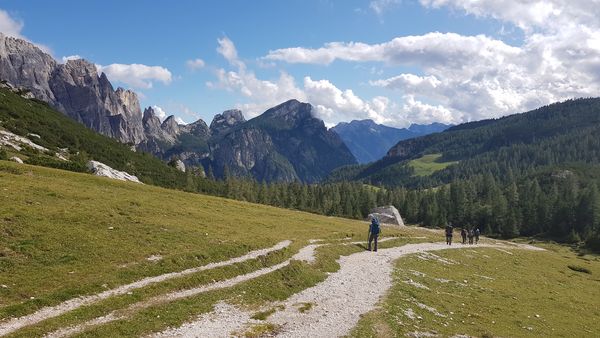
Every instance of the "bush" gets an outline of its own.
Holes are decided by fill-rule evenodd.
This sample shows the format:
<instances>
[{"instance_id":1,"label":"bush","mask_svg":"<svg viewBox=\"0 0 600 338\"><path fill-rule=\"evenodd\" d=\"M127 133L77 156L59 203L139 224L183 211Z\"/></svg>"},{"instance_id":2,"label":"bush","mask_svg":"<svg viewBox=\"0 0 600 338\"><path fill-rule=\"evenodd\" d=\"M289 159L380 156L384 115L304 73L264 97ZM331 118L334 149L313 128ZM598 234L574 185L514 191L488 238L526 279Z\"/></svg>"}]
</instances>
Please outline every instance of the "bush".
<instances>
[{"instance_id":1,"label":"bush","mask_svg":"<svg viewBox=\"0 0 600 338\"><path fill-rule=\"evenodd\" d=\"M3 149L0 149L0 160L8 160L8 156L7 152Z\"/></svg>"},{"instance_id":2,"label":"bush","mask_svg":"<svg viewBox=\"0 0 600 338\"><path fill-rule=\"evenodd\" d=\"M84 163L69 161L65 161L46 156L31 156L24 162L28 164L48 167L65 170L77 172L88 172L86 165Z\"/></svg>"}]
</instances>

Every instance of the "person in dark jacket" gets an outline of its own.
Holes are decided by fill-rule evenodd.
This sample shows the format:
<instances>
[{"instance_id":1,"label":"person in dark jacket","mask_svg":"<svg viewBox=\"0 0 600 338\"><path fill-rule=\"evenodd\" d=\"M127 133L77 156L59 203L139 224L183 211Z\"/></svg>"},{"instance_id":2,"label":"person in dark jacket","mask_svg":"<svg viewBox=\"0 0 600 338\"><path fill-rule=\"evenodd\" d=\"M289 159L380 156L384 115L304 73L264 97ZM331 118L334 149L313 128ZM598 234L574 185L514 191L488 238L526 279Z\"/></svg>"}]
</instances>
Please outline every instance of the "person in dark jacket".
<instances>
[{"instance_id":1,"label":"person in dark jacket","mask_svg":"<svg viewBox=\"0 0 600 338\"><path fill-rule=\"evenodd\" d=\"M479 228L476 228L474 232L475 240L475 244L478 244L480 233L480 232Z\"/></svg>"},{"instance_id":2,"label":"person in dark jacket","mask_svg":"<svg viewBox=\"0 0 600 338\"><path fill-rule=\"evenodd\" d=\"M474 235L474 231L473 229L469 229L467 234L468 238L469 244L475 244L473 243Z\"/></svg>"},{"instance_id":3,"label":"person in dark jacket","mask_svg":"<svg viewBox=\"0 0 600 338\"><path fill-rule=\"evenodd\" d=\"M378 219L376 217L372 217L372 219L371 223L369 227L368 246L368 250L371 251L371 245L374 240L374 251L377 252L378 242L378 238L381 232L380 224Z\"/></svg>"},{"instance_id":4,"label":"person in dark jacket","mask_svg":"<svg viewBox=\"0 0 600 338\"><path fill-rule=\"evenodd\" d=\"M445 231L446 237L446 242L449 246L450 245L452 244L453 230L453 226L450 224L449 223L446 227Z\"/></svg>"},{"instance_id":5,"label":"person in dark jacket","mask_svg":"<svg viewBox=\"0 0 600 338\"><path fill-rule=\"evenodd\" d=\"M465 227L461 228L461 234L462 240L462 244L466 244L467 236L467 232L465 228L463 228Z\"/></svg>"}]
</instances>

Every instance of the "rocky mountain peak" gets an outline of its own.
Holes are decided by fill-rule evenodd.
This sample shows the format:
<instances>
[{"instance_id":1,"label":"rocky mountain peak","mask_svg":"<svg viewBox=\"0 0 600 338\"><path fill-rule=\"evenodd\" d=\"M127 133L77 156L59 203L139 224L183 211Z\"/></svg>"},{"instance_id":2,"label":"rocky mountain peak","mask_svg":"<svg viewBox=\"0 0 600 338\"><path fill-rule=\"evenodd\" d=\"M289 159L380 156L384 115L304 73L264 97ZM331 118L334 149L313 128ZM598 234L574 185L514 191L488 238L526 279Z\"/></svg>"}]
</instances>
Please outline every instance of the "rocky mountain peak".
<instances>
[{"instance_id":1,"label":"rocky mountain peak","mask_svg":"<svg viewBox=\"0 0 600 338\"><path fill-rule=\"evenodd\" d=\"M115 91L115 92L121 104L130 117L138 118L142 116L141 108L137 94L133 91L128 89L126 90L120 87Z\"/></svg>"},{"instance_id":2,"label":"rocky mountain peak","mask_svg":"<svg viewBox=\"0 0 600 338\"><path fill-rule=\"evenodd\" d=\"M180 128L182 128L187 132L195 136L196 136L208 139L209 136L210 138L210 131L208 126L205 121L201 120L203 119L198 119L198 120L194 122L182 127L180 125Z\"/></svg>"},{"instance_id":3,"label":"rocky mountain peak","mask_svg":"<svg viewBox=\"0 0 600 338\"><path fill-rule=\"evenodd\" d=\"M163 130L170 135L174 136L178 134L180 130L179 129L179 125L176 120L174 115L170 115L165 119L161 125L161 129Z\"/></svg>"},{"instance_id":4,"label":"rocky mountain peak","mask_svg":"<svg viewBox=\"0 0 600 338\"><path fill-rule=\"evenodd\" d=\"M91 129L124 142L137 144L145 140L141 111L137 97L134 93L125 91L115 92L111 84L105 74L98 75L96 66L92 63L83 59L70 60L63 64L59 63L46 53L34 45L24 40L10 37L0 34L0 80L5 80L16 86L26 88L37 98L46 102L55 108Z\"/></svg>"},{"instance_id":5,"label":"rocky mountain peak","mask_svg":"<svg viewBox=\"0 0 600 338\"><path fill-rule=\"evenodd\" d=\"M312 105L298 101L299 100L292 99L276 106L268 110L261 116L262 118L275 119L282 120L286 122L297 122L297 121L309 119L313 117L313 109Z\"/></svg>"},{"instance_id":6,"label":"rocky mountain peak","mask_svg":"<svg viewBox=\"0 0 600 338\"><path fill-rule=\"evenodd\" d=\"M39 99L50 103L55 101L53 92L48 87L48 83L57 63L51 56L43 52L36 46L24 40L10 37L0 33L0 80L7 81L16 87L21 87L29 89L34 96Z\"/></svg>"},{"instance_id":7,"label":"rocky mountain peak","mask_svg":"<svg viewBox=\"0 0 600 338\"><path fill-rule=\"evenodd\" d=\"M72 59L67 61L64 65L65 68L69 70L72 75L79 74L83 76L93 76L97 77L98 73L95 64L92 63L84 59Z\"/></svg>"},{"instance_id":8,"label":"rocky mountain peak","mask_svg":"<svg viewBox=\"0 0 600 338\"><path fill-rule=\"evenodd\" d=\"M211 132L216 135L225 133L232 128L242 123L246 122L241 110L235 109L227 110L220 114L215 115L211 123L210 128Z\"/></svg>"},{"instance_id":9,"label":"rocky mountain peak","mask_svg":"<svg viewBox=\"0 0 600 338\"><path fill-rule=\"evenodd\" d=\"M155 111L152 107L146 107L148 108L144 109L143 115L143 119L142 119L145 130L149 127L152 129L160 129L161 122Z\"/></svg>"}]
</instances>

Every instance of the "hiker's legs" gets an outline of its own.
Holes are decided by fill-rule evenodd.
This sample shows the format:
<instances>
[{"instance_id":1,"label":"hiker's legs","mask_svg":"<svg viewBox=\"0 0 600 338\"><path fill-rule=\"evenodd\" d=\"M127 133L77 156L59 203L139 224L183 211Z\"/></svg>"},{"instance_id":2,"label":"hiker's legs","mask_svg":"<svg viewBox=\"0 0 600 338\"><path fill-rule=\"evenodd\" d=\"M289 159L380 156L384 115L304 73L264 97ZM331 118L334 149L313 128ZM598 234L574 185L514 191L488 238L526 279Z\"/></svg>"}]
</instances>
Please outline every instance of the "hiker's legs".
<instances>
[{"instance_id":1,"label":"hiker's legs","mask_svg":"<svg viewBox=\"0 0 600 338\"><path fill-rule=\"evenodd\" d=\"M377 252L378 244L378 234L374 235L374 251Z\"/></svg>"},{"instance_id":2,"label":"hiker's legs","mask_svg":"<svg viewBox=\"0 0 600 338\"><path fill-rule=\"evenodd\" d=\"M369 234L368 243L368 250L371 251L371 244L373 240L374 235L371 233Z\"/></svg>"}]
</instances>

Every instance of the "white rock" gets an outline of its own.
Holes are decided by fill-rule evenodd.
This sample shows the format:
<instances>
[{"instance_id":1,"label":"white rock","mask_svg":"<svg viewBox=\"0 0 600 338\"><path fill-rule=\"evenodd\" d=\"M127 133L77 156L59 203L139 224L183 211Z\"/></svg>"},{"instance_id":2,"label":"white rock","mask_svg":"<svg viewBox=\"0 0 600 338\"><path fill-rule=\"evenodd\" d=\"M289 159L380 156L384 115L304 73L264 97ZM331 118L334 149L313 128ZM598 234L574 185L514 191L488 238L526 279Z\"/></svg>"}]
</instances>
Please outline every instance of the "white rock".
<instances>
[{"instance_id":1,"label":"white rock","mask_svg":"<svg viewBox=\"0 0 600 338\"><path fill-rule=\"evenodd\" d=\"M12 161L22 164L24 163L23 160L18 157L14 156L10 158L10 161Z\"/></svg>"},{"instance_id":2,"label":"white rock","mask_svg":"<svg viewBox=\"0 0 600 338\"><path fill-rule=\"evenodd\" d=\"M5 130L0 130L0 145L4 145L9 146L13 148L18 151L22 151L22 145L26 145L36 150L43 152L47 151L48 149L39 145L24 137L15 134Z\"/></svg>"},{"instance_id":3,"label":"white rock","mask_svg":"<svg viewBox=\"0 0 600 338\"><path fill-rule=\"evenodd\" d=\"M374 216L379 219L381 223L386 224L397 226L403 226L405 225L401 216L398 210L394 206L391 205L379 207L372 209L370 215L369 213L369 218Z\"/></svg>"},{"instance_id":4,"label":"white rock","mask_svg":"<svg viewBox=\"0 0 600 338\"><path fill-rule=\"evenodd\" d=\"M124 181L129 181L139 183L141 183L137 177L122 171L119 171L110 167L107 165L97 161L91 161L87 162L87 167L92 173L96 175Z\"/></svg>"},{"instance_id":5,"label":"white rock","mask_svg":"<svg viewBox=\"0 0 600 338\"><path fill-rule=\"evenodd\" d=\"M175 163L175 168L182 172L186 172L186 167L184 163L180 160L178 158Z\"/></svg>"}]
</instances>

